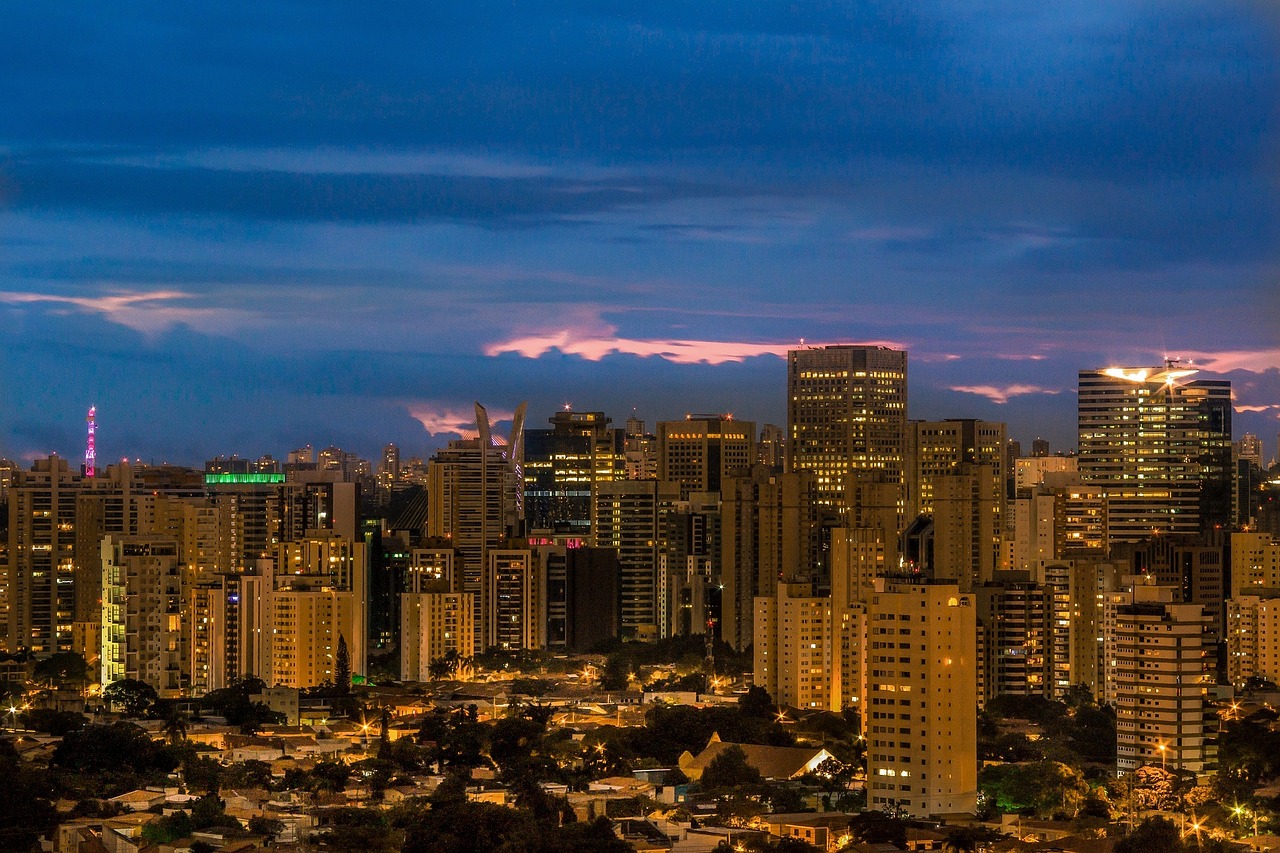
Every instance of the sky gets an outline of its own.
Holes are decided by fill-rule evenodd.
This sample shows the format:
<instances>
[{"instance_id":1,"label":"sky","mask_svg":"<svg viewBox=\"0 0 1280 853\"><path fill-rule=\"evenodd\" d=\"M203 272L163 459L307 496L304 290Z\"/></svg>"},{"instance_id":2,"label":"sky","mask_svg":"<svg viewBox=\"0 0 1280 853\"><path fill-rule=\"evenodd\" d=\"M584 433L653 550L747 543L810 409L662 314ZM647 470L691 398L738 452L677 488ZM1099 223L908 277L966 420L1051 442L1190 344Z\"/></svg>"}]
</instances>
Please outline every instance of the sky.
<instances>
[{"instance_id":1,"label":"sky","mask_svg":"<svg viewBox=\"0 0 1280 853\"><path fill-rule=\"evenodd\" d=\"M1076 371L1180 358L1234 385L1236 434L1259 433L1271 457L1280 427L1280 21L1266 2L784 2L333 3L13 3L0 30L0 455L25 462L50 452L81 458L87 407L97 404L99 461L126 457L195 465L215 455L280 456L306 443L376 455L386 441L422 457L467 431L476 399L500 417L527 399L532 427L565 405L653 422L702 411L785 424L785 352L803 343L882 343L908 349L911 418L975 417L1008 422L1011 437L1074 447Z\"/></svg>"}]
</instances>

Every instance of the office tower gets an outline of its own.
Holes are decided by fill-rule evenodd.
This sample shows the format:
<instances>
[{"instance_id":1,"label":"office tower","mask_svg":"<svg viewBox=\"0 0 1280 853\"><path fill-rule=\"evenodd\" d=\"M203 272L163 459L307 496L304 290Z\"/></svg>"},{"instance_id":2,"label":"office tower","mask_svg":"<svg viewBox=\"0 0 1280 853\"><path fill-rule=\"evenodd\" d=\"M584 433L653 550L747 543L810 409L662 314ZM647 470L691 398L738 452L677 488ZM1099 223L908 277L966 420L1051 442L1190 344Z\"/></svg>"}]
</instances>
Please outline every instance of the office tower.
<instances>
[{"instance_id":1,"label":"office tower","mask_svg":"<svg viewBox=\"0 0 1280 853\"><path fill-rule=\"evenodd\" d=\"M478 438L452 441L429 461L427 536L449 539L461 558L459 590L474 595L477 653L482 652L484 615L482 611L482 589L487 549L502 545L512 536L520 534L523 523L524 494L523 477L523 424L525 404L521 402L515 413L510 437L506 442L494 437L486 409L476 404Z\"/></svg>"},{"instance_id":2,"label":"office tower","mask_svg":"<svg viewBox=\"0 0 1280 853\"><path fill-rule=\"evenodd\" d=\"M75 579L75 513L77 496L83 491L83 481L64 460L54 455L34 462L30 471L20 472L10 490L8 587L9 597L8 650L13 653L24 648L38 655L73 650L73 625L76 614Z\"/></svg>"},{"instance_id":3,"label":"office tower","mask_svg":"<svg viewBox=\"0 0 1280 853\"><path fill-rule=\"evenodd\" d=\"M1259 467L1263 466L1263 457L1264 453L1261 439L1253 434L1247 433L1234 443L1234 453L1236 458L1247 461Z\"/></svg>"},{"instance_id":4,"label":"office tower","mask_svg":"<svg viewBox=\"0 0 1280 853\"><path fill-rule=\"evenodd\" d=\"M768 596L754 598L754 683L766 689L777 704L800 708L840 711L840 706L833 707L832 691L833 667L839 665L835 658L840 645L834 642L830 597L814 595L808 583L778 583Z\"/></svg>"},{"instance_id":5,"label":"office tower","mask_svg":"<svg viewBox=\"0 0 1280 853\"><path fill-rule=\"evenodd\" d=\"M680 484L680 500L687 500L692 493L720 492L725 478L747 472L755 462L755 424L748 421L734 421L730 415L690 415L681 421L663 421L658 424L659 479Z\"/></svg>"},{"instance_id":6,"label":"office tower","mask_svg":"<svg viewBox=\"0 0 1280 853\"><path fill-rule=\"evenodd\" d=\"M1025 573L1008 573L1014 577L984 583L974 590L983 652L982 666L984 691L980 699L984 703L1000 695L1024 695L1054 698L1054 630L1055 602L1053 589L1026 580ZM1067 650L1064 645L1060 650L1064 659ZM1021 574L1023 579L1013 579Z\"/></svg>"},{"instance_id":7,"label":"office tower","mask_svg":"<svg viewBox=\"0 0 1280 853\"><path fill-rule=\"evenodd\" d=\"M690 493L688 500L678 501L664 517L658 568L659 592L659 623L662 636L705 634L710 624L711 632L718 637L721 624L721 505L720 492Z\"/></svg>"},{"instance_id":8,"label":"office tower","mask_svg":"<svg viewBox=\"0 0 1280 853\"><path fill-rule=\"evenodd\" d=\"M1237 689L1243 689L1250 678L1259 678L1280 684L1280 590L1273 589L1264 594L1247 594L1227 600L1227 681Z\"/></svg>"},{"instance_id":9,"label":"office tower","mask_svg":"<svg viewBox=\"0 0 1280 853\"><path fill-rule=\"evenodd\" d=\"M601 412L576 412L566 409L549 418L552 429L526 430L524 440L524 483L526 527L531 534L542 533L586 539L591 535L591 494L595 484L625 478L624 431L610 427L611 420Z\"/></svg>"},{"instance_id":10,"label":"office tower","mask_svg":"<svg viewBox=\"0 0 1280 853\"><path fill-rule=\"evenodd\" d=\"M1230 524L1232 472L1230 458L1231 422L1231 390L1229 381L1188 380L1198 371L1180 368L1173 360L1158 368L1111 368L1079 372L1078 426L1079 430L1079 469L1086 483L1104 488L1108 514L1107 528L1110 542L1138 541L1155 533L1190 533Z\"/></svg>"},{"instance_id":11,"label":"office tower","mask_svg":"<svg viewBox=\"0 0 1280 853\"><path fill-rule=\"evenodd\" d=\"M190 682L184 651L184 632L186 572L180 561L177 539L152 536L122 536L109 534L101 540L102 606L100 672L103 686L120 679L134 679L152 686L162 699L180 697Z\"/></svg>"},{"instance_id":12,"label":"office tower","mask_svg":"<svg viewBox=\"0 0 1280 853\"><path fill-rule=\"evenodd\" d=\"M475 646L474 605L471 594L450 591L452 551L419 549L414 551L414 566L409 570L406 590L401 594L400 625L401 678L405 681L429 681L436 673L432 665L452 657L456 660L471 657ZM457 675L456 669L444 674Z\"/></svg>"},{"instance_id":13,"label":"office tower","mask_svg":"<svg viewBox=\"0 0 1280 853\"><path fill-rule=\"evenodd\" d=\"M925 583L885 578L878 581L867 612L868 647L866 717L868 807L899 811L916 818L977 811L977 634L975 601L952 583Z\"/></svg>"},{"instance_id":14,"label":"office tower","mask_svg":"<svg viewBox=\"0 0 1280 853\"><path fill-rule=\"evenodd\" d=\"M910 519L923 514L934 514L937 485L940 479L957 474L963 465L979 465L991 468L988 489L998 524L997 529L1002 531L1005 505L1005 481L1006 477L1005 446L1007 441L1005 424L967 419L950 419L942 421L908 421L907 426L907 443L905 485L906 517Z\"/></svg>"},{"instance_id":15,"label":"office tower","mask_svg":"<svg viewBox=\"0 0 1280 853\"><path fill-rule=\"evenodd\" d=\"M772 424L765 424L761 427L757 450L757 462L768 467L781 471L785 464L785 445L786 431L783 427Z\"/></svg>"},{"instance_id":16,"label":"office tower","mask_svg":"<svg viewBox=\"0 0 1280 853\"><path fill-rule=\"evenodd\" d=\"M1038 437L1032 441L1032 457L1042 458L1049 456L1050 445L1048 440Z\"/></svg>"},{"instance_id":17,"label":"office tower","mask_svg":"<svg viewBox=\"0 0 1280 853\"><path fill-rule=\"evenodd\" d=\"M646 431L646 423L633 415L626 421L625 436L625 479L658 479L658 449L656 436Z\"/></svg>"},{"instance_id":18,"label":"office tower","mask_svg":"<svg viewBox=\"0 0 1280 853\"><path fill-rule=\"evenodd\" d=\"M620 567L619 586L621 635L630 639L653 640L659 637L659 617L657 568L663 517L669 512L679 497L679 485L655 480L626 480L598 484L594 498L593 545L617 550Z\"/></svg>"},{"instance_id":19,"label":"office tower","mask_svg":"<svg viewBox=\"0 0 1280 853\"><path fill-rule=\"evenodd\" d=\"M273 555L275 546L281 539L281 532L284 522L284 506L279 486L285 482L285 475L280 473L238 472L221 472L208 470L214 463L206 463L205 485L210 499L225 515L229 522L230 538L228 544L231 556L231 571L241 573L251 570L258 560L268 559Z\"/></svg>"},{"instance_id":20,"label":"office tower","mask_svg":"<svg viewBox=\"0 0 1280 853\"><path fill-rule=\"evenodd\" d=\"M482 593L482 619L483 648L510 651L542 648L545 643L546 604L541 581L541 570L533 549L512 547L488 549Z\"/></svg>"},{"instance_id":21,"label":"office tower","mask_svg":"<svg viewBox=\"0 0 1280 853\"><path fill-rule=\"evenodd\" d=\"M813 471L823 503L835 505L841 500L845 476L852 471L885 471L891 483L902 484L905 466L907 405L907 352L882 347L847 345L798 349L788 352L788 404L787 471Z\"/></svg>"},{"instance_id":22,"label":"office tower","mask_svg":"<svg viewBox=\"0 0 1280 853\"><path fill-rule=\"evenodd\" d=\"M1204 644L1204 633L1208 620L1199 604L1175 603L1175 589L1136 582L1124 602L1115 606L1114 623L1103 628L1115 638L1115 656L1107 661L1114 674L1117 721L1117 771L1124 774L1140 766L1158 764L1169 769L1197 773L1207 771L1215 756L1210 725L1216 727L1205 691L1212 685L1213 656Z\"/></svg>"},{"instance_id":23,"label":"office tower","mask_svg":"<svg viewBox=\"0 0 1280 853\"><path fill-rule=\"evenodd\" d=\"M731 477L723 484L721 514L721 581L724 585L721 598L721 638L740 651L752 644L755 597L771 595L780 582L790 583L802 578L811 583L822 571L824 511L817 487L817 475L809 471L781 475L764 466L756 466L748 476Z\"/></svg>"}]
</instances>

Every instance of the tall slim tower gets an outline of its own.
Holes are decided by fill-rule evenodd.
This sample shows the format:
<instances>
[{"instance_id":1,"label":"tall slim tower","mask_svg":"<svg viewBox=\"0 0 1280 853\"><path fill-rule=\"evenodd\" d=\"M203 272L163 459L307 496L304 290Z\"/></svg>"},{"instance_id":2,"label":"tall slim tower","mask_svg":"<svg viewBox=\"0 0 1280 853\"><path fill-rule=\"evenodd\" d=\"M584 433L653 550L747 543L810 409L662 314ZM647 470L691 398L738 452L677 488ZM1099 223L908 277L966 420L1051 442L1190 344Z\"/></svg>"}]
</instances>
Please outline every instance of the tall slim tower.
<instances>
[{"instance_id":1,"label":"tall slim tower","mask_svg":"<svg viewBox=\"0 0 1280 853\"><path fill-rule=\"evenodd\" d=\"M96 459L96 404L88 409L87 420L87 438L85 456L85 469L84 476L90 478L95 477Z\"/></svg>"},{"instance_id":2,"label":"tall slim tower","mask_svg":"<svg viewBox=\"0 0 1280 853\"><path fill-rule=\"evenodd\" d=\"M823 503L838 505L843 495L845 475L852 471L883 471L891 483L902 484L905 464L907 407L907 352L884 347L861 345L836 345L795 350L788 352L788 437L786 449L787 471L813 471L817 477L817 487Z\"/></svg>"}]
</instances>

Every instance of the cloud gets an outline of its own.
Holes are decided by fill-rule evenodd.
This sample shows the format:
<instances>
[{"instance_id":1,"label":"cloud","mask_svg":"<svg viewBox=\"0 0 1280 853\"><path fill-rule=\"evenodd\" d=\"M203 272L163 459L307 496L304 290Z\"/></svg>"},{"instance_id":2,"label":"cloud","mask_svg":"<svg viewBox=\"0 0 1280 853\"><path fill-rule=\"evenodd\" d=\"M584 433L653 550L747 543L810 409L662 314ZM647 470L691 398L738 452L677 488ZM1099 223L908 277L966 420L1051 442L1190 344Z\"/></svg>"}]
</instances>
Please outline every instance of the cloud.
<instances>
[{"instance_id":1,"label":"cloud","mask_svg":"<svg viewBox=\"0 0 1280 853\"><path fill-rule=\"evenodd\" d=\"M1280 404L1271 404L1269 405L1237 405L1233 406L1234 411L1241 413L1260 413L1275 410L1280 411Z\"/></svg>"},{"instance_id":2,"label":"cloud","mask_svg":"<svg viewBox=\"0 0 1280 853\"><path fill-rule=\"evenodd\" d=\"M478 435L475 409L455 402L435 401L409 402L406 407L410 415L421 424L426 431L432 435L449 434L456 434L465 438L473 438ZM491 425L510 421L514 415L513 411L499 410L486 405Z\"/></svg>"},{"instance_id":3,"label":"cloud","mask_svg":"<svg viewBox=\"0 0 1280 853\"><path fill-rule=\"evenodd\" d=\"M1014 397L1035 394L1057 395L1060 390L1025 384L1011 384L1005 386L983 385L957 385L949 386L949 390L982 396L997 404L1004 404Z\"/></svg>"},{"instance_id":4,"label":"cloud","mask_svg":"<svg viewBox=\"0 0 1280 853\"><path fill-rule=\"evenodd\" d=\"M1215 373L1227 373L1238 370L1255 373L1262 373L1273 370L1280 370L1280 349L1260 349L1256 350L1212 351L1193 351L1180 354L1183 360L1200 369Z\"/></svg>"},{"instance_id":5,"label":"cloud","mask_svg":"<svg viewBox=\"0 0 1280 853\"><path fill-rule=\"evenodd\" d=\"M197 297L193 294L174 290L146 291L114 291L100 296L82 297L25 292L0 292L0 303L19 305L66 305L86 312L100 314L111 322L128 327L148 335L155 335L181 323L206 330L222 330L241 324L253 315L238 309L188 306L181 304Z\"/></svg>"},{"instance_id":6,"label":"cloud","mask_svg":"<svg viewBox=\"0 0 1280 853\"><path fill-rule=\"evenodd\" d=\"M805 341L786 343L766 343L685 339L632 339L607 335L584 334L567 329L546 334L518 338L486 346L485 353L491 356L513 353L529 358L536 358L553 351L597 361L612 355L628 355L644 357L656 357L678 364L701 364L716 365L763 356L786 357L787 352L805 346ZM875 341L864 345L903 348L902 343Z\"/></svg>"}]
</instances>

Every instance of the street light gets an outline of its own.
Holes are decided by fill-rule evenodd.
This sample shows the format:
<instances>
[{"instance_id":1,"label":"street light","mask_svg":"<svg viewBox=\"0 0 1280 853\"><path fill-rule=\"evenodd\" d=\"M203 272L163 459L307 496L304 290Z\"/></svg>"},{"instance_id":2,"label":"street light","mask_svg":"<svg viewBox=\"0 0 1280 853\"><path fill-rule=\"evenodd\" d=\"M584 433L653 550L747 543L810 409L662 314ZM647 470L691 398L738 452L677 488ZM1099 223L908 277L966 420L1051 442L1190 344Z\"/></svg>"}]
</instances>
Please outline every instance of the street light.
<instances>
[{"instance_id":1,"label":"street light","mask_svg":"<svg viewBox=\"0 0 1280 853\"><path fill-rule=\"evenodd\" d=\"M1167 745L1163 742L1161 742L1157 745L1161 755L1161 761L1162 771L1166 769Z\"/></svg>"}]
</instances>

